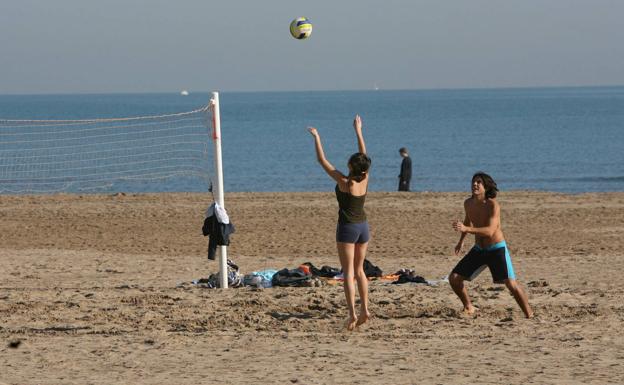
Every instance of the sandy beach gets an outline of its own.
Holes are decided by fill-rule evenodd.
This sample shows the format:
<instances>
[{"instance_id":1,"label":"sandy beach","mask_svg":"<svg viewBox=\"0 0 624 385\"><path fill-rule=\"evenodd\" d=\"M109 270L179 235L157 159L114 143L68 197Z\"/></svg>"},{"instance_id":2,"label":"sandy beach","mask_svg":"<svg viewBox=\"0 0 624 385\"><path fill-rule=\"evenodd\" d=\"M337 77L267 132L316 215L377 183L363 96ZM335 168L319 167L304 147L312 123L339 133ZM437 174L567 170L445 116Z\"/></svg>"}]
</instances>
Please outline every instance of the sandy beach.
<instances>
[{"instance_id":1,"label":"sandy beach","mask_svg":"<svg viewBox=\"0 0 624 385\"><path fill-rule=\"evenodd\" d=\"M342 329L347 316L342 288L339 284L319 287L252 289L205 289L189 283L219 270L217 262L206 260L207 238L200 233L205 209L213 201L210 194L0 196L0 384L381 384L593 384L622 383L624 376L624 284L620 276L624 270L624 192L574 195L539 192L501 192L503 228L518 277L537 316L528 321L502 285L494 285L487 270L467 287L479 311L475 317L463 316L460 303L448 285L396 284L381 280L370 282L372 321L353 333ZM339 267L334 240L337 206L333 193L227 193L225 205L236 229L227 252L244 273L271 268L294 268L305 262ZM372 233L368 259L388 275L402 268L413 269L428 280L441 280L460 259L452 254L459 235L451 229L451 221L463 216L462 202L468 193L369 193L366 206Z\"/></svg>"}]
</instances>

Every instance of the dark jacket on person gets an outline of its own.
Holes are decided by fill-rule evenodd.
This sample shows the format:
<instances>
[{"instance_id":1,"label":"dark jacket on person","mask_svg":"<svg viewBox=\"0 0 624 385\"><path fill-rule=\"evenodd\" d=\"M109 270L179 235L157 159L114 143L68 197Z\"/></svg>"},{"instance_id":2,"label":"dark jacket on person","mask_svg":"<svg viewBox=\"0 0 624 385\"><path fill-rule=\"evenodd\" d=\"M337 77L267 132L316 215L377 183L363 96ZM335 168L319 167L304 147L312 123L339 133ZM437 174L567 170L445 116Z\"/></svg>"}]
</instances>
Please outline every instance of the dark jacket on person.
<instances>
[{"instance_id":1,"label":"dark jacket on person","mask_svg":"<svg viewBox=\"0 0 624 385\"><path fill-rule=\"evenodd\" d=\"M202 228L202 232L204 236L209 236L208 253L208 259L214 260L216 256L216 250L218 245L228 246L230 243L229 237L235 230L234 225L230 222L226 224L218 222L216 211L215 209L211 216L205 218Z\"/></svg>"},{"instance_id":2,"label":"dark jacket on person","mask_svg":"<svg viewBox=\"0 0 624 385\"><path fill-rule=\"evenodd\" d=\"M411 158L408 156L403 158L401 165L401 168L399 176L399 191L410 191L410 183L412 175L412 165Z\"/></svg>"}]
</instances>

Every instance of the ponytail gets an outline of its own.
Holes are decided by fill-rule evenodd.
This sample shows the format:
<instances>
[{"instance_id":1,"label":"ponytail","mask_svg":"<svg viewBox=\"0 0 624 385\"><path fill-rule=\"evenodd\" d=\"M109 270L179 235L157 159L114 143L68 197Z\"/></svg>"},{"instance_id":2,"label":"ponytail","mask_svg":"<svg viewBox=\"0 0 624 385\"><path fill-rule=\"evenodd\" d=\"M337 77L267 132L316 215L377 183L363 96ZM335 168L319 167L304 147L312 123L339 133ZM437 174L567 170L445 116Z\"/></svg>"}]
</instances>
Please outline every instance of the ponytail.
<instances>
[{"instance_id":1,"label":"ponytail","mask_svg":"<svg viewBox=\"0 0 624 385\"><path fill-rule=\"evenodd\" d=\"M359 183L360 182L365 179L366 176L366 172L363 172L358 175L353 175L353 173L350 173L348 177L349 180L353 179L355 181Z\"/></svg>"}]
</instances>

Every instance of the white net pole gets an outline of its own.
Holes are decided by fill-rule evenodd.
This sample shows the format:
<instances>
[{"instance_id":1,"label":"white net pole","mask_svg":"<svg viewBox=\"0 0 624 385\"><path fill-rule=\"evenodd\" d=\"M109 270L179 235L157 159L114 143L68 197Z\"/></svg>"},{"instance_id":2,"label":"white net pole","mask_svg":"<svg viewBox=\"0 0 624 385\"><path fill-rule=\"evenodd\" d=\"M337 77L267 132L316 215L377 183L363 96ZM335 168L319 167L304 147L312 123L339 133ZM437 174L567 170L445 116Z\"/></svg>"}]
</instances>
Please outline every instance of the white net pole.
<instances>
[{"instance_id":1,"label":"white net pole","mask_svg":"<svg viewBox=\"0 0 624 385\"><path fill-rule=\"evenodd\" d=\"M216 186L213 186L213 191L216 201L221 207L225 209L224 200L223 175L222 164L221 137L220 119L219 98L219 92L213 92L210 104L213 114L213 131L212 135L214 146L214 157L216 177ZM220 287L226 289L228 288L227 260L227 246L219 246L220 264Z\"/></svg>"}]
</instances>

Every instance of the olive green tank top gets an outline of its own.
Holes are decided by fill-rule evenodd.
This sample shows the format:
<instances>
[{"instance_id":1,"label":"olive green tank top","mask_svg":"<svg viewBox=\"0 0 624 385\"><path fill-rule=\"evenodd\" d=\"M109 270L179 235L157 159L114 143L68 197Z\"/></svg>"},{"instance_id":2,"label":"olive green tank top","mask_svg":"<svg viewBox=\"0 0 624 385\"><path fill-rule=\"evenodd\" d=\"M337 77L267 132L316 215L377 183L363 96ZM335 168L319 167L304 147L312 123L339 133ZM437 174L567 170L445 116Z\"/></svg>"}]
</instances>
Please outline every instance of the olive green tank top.
<instances>
[{"instance_id":1,"label":"olive green tank top","mask_svg":"<svg viewBox=\"0 0 624 385\"><path fill-rule=\"evenodd\" d=\"M336 185L335 190L339 208L339 214L338 223L361 223L366 221L366 215L364 210L364 206L366 194L359 196L354 196L347 192L341 192L338 185Z\"/></svg>"}]
</instances>

